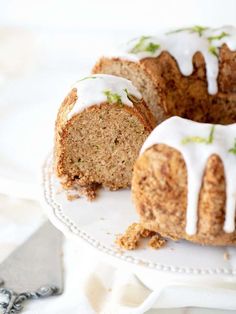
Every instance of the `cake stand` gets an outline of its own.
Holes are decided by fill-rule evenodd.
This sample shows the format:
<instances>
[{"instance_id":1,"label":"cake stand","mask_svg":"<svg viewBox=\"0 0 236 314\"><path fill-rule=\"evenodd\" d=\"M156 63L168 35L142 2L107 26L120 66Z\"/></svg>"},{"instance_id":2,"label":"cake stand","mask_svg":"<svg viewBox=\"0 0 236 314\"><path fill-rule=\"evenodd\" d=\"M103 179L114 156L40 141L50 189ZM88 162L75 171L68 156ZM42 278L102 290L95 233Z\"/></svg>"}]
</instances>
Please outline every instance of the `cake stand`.
<instances>
[{"instance_id":1,"label":"cake stand","mask_svg":"<svg viewBox=\"0 0 236 314\"><path fill-rule=\"evenodd\" d=\"M58 182L53 173L52 166L52 158L50 154L43 167L43 194L42 203L51 222L69 238L73 239L93 250L98 257L116 266L133 272L152 292L140 307L127 309L127 313L142 313L155 306L160 308L171 307L195 306L236 310L236 252L234 247L213 247L196 245L186 241L169 241L166 247L156 250L147 247L146 242L142 241L141 247L133 251L123 251L115 243L116 236L123 233L130 224L138 221L138 217L133 206L129 189L114 192L101 190L96 200L90 202L83 198L72 201L68 201L64 191L62 191Z\"/></svg>"}]
</instances>

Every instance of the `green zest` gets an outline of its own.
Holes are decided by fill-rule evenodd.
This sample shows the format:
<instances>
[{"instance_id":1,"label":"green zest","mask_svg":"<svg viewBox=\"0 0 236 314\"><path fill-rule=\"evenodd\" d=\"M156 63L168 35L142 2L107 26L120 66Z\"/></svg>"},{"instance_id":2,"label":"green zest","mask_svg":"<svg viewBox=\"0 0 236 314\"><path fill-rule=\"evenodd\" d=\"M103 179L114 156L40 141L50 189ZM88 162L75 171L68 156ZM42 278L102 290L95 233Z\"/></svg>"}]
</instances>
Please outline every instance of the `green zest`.
<instances>
[{"instance_id":1,"label":"green zest","mask_svg":"<svg viewBox=\"0 0 236 314\"><path fill-rule=\"evenodd\" d=\"M217 57L218 57L219 52L218 48L214 46L210 46L209 49L208 49L211 54Z\"/></svg>"},{"instance_id":2,"label":"green zest","mask_svg":"<svg viewBox=\"0 0 236 314\"><path fill-rule=\"evenodd\" d=\"M78 81L79 82L89 79L96 79L99 77L89 76L88 77L84 77L84 78Z\"/></svg>"},{"instance_id":3,"label":"green zest","mask_svg":"<svg viewBox=\"0 0 236 314\"><path fill-rule=\"evenodd\" d=\"M152 42L146 43L147 40L150 39L150 36L142 36L139 40L137 44L132 48L130 52L135 54L141 52L151 52L149 53L154 54L160 47L160 45Z\"/></svg>"},{"instance_id":4,"label":"green zest","mask_svg":"<svg viewBox=\"0 0 236 314\"><path fill-rule=\"evenodd\" d=\"M132 49L130 52L133 53L137 53L143 51L145 48L145 44L146 40L150 38L150 36L142 36L137 43Z\"/></svg>"},{"instance_id":5,"label":"green zest","mask_svg":"<svg viewBox=\"0 0 236 314\"><path fill-rule=\"evenodd\" d=\"M229 34L225 32L223 32L219 35L215 36L211 36L207 38L209 42L212 42L214 40L220 40L225 37L229 36Z\"/></svg>"},{"instance_id":6,"label":"green zest","mask_svg":"<svg viewBox=\"0 0 236 314\"><path fill-rule=\"evenodd\" d=\"M203 35L204 31L205 31L209 28L208 27L204 27L197 25L191 28L191 32L195 33L199 33L197 34L201 37Z\"/></svg>"},{"instance_id":7,"label":"green zest","mask_svg":"<svg viewBox=\"0 0 236 314\"><path fill-rule=\"evenodd\" d=\"M216 40L220 40L225 37L229 36L229 34L225 32L223 32L219 35L213 36L211 36L207 38L210 44L211 42L212 44L212 41ZM209 52L213 55L217 57L218 57L219 53L219 49L215 46L211 45L209 48Z\"/></svg>"},{"instance_id":8,"label":"green zest","mask_svg":"<svg viewBox=\"0 0 236 314\"><path fill-rule=\"evenodd\" d=\"M111 104L115 103L122 104L121 97L119 94L115 93L113 93L109 90L105 90L104 93L106 95L108 103L112 103Z\"/></svg>"},{"instance_id":9,"label":"green zest","mask_svg":"<svg viewBox=\"0 0 236 314\"><path fill-rule=\"evenodd\" d=\"M227 151L229 152L236 155L236 137L234 141L234 146Z\"/></svg>"},{"instance_id":10,"label":"green zest","mask_svg":"<svg viewBox=\"0 0 236 314\"><path fill-rule=\"evenodd\" d=\"M160 46L159 44L155 44L151 42L146 46L145 51L152 53L153 55L157 50L158 48L159 50Z\"/></svg>"},{"instance_id":11,"label":"green zest","mask_svg":"<svg viewBox=\"0 0 236 314\"><path fill-rule=\"evenodd\" d=\"M187 144L192 142L197 143L211 144L213 142L214 138L215 125L214 124L211 128L209 136L206 138L201 137L197 136L193 136L184 138L181 142L183 144Z\"/></svg>"},{"instance_id":12,"label":"green zest","mask_svg":"<svg viewBox=\"0 0 236 314\"><path fill-rule=\"evenodd\" d=\"M184 31L188 31L192 33L199 33L197 34L201 37L203 35L204 31L205 31L209 28L208 27L198 26L200 25L196 25L192 27L178 29L167 33L167 34L171 34L180 32Z\"/></svg>"}]
</instances>

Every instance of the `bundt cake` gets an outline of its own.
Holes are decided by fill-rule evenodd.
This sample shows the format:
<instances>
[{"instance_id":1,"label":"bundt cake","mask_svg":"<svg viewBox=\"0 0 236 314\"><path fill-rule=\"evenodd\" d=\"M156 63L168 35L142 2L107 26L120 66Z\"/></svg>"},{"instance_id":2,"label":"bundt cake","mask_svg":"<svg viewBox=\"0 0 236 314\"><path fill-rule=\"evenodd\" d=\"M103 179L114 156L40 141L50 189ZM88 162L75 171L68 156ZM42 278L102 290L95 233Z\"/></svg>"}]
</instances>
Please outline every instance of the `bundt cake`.
<instances>
[{"instance_id":1,"label":"bundt cake","mask_svg":"<svg viewBox=\"0 0 236 314\"><path fill-rule=\"evenodd\" d=\"M132 197L141 219L142 226L148 230L157 232L162 236L177 239L185 239L202 244L219 245L236 245L236 239L235 223L236 195L236 123L226 126L200 123L177 117L173 117L168 119L154 129L147 139L142 147L140 155L135 164L132 182Z\"/></svg>"},{"instance_id":2,"label":"bundt cake","mask_svg":"<svg viewBox=\"0 0 236 314\"><path fill-rule=\"evenodd\" d=\"M92 75L81 80L76 83L60 107L55 126L55 171L64 188L77 190L79 194L84 194L91 199L95 197L96 188L101 185L112 190L129 187L131 183L131 178L134 161L135 161L142 144L154 126L154 119L142 98L141 94L132 84L129 80L120 77L102 75Z\"/></svg>"},{"instance_id":3,"label":"bundt cake","mask_svg":"<svg viewBox=\"0 0 236 314\"><path fill-rule=\"evenodd\" d=\"M121 76L131 80L141 93L145 101L156 118L157 123L169 117L175 115L201 122L227 124L236 122L236 27L228 26L214 29L200 26L196 26L187 28L178 29L156 37L148 36L143 36L129 42L118 51L106 57L102 57L94 67L93 72L111 74Z\"/></svg>"},{"instance_id":4,"label":"bundt cake","mask_svg":"<svg viewBox=\"0 0 236 314\"><path fill-rule=\"evenodd\" d=\"M132 196L141 220L140 229L156 232L161 236L176 239L185 239L202 244L221 245L236 244L235 218L236 202L236 108L236 28L229 26L214 29L200 26L174 30L159 36L143 36L129 42L119 51L110 56L102 57L93 68L93 74L77 82L63 102L59 110L55 127L54 165L56 174L64 188L86 196L91 199L95 197L97 187L102 186L112 190L129 187L132 179Z\"/></svg>"}]
</instances>

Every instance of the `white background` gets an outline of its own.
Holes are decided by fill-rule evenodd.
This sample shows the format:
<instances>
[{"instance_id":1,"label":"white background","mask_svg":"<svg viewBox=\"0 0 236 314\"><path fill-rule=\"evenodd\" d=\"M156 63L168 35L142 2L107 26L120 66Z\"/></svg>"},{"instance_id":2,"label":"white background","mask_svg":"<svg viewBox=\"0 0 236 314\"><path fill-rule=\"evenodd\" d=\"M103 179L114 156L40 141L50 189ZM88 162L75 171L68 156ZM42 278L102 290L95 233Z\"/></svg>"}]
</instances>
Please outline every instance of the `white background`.
<instances>
[{"instance_id":1,"label":"white background","mask_svg":"<svg viewBox=\"0 0 236 314\"><path fill-rule=\"evenodd\" d=\"M2 24L7 24L43 27L48 28L53 28L57 27L83 31L90 29L98 31L114 29L126 31L129 30L145 32L155 32L161 27L175 27L181 24L207 24L213 26L218 26L224 24L235 24L236 15L236 2L233 0L143 0L121 0L117 1L107 0L88 0L84 1L80 0L43 0L39 1L33 0L10 0L6 1L2 0L1 5L0 20Z\"/></svg>"},{"instance_id":2,"label":"white background","mask_svg":"<svg viewBox=\"0 0 236 314\"><path fill-rule=\"evenodd\" d=\"M9 192L13 180L19 182L18 178L32 184L30 195L36 196L37 187L32 182L37 176L37 170L47 151L52 147L53 135L53 127L57 109L73 83L84 75L87 75L98 58L119 44L138 35L156 34L163 29L192 25L220 26L226 24L236 24L236 0L119 0L115 1L107 0L0 0L0 104L1 116L5 115L4 120L0 125L0 186L2 177L8 178L8 184L4 184L3 190ZM29 196L26 191L29 185L17 184L18 195ZM11 124L7 123L12 119L10 110L19 111ZM9 171L9 160L11 163Z\"/></svg>"}]
</instances>

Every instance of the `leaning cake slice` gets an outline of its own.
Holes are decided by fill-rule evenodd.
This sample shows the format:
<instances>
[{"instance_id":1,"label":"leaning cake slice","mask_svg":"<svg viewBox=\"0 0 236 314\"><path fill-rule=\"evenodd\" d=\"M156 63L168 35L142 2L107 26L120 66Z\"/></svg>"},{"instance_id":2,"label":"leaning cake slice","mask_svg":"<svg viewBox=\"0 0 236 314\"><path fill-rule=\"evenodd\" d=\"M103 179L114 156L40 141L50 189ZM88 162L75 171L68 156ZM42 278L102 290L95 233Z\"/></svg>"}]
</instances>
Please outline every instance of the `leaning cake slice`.
<instances>
[{"instance_id":1,"label":"leaning cake slice","mask_svg":"<svg viewBox=\"0 0 236 314\"><path fill-rule=\"evenodd\" d=\"M111 190L116 190L122 188L126 188L130 186L133 167L134 162L144 141L154 126L153 117L142 98L141 94L132 84L129 80L111 75L96 74L85 78L76 83L60 107L57 118L55 129L55 142L54 161L56 174L65 189L73 189L85 195L91 199L95 197L97 187L101 185Z\"/></svg>"}]
</instances>

